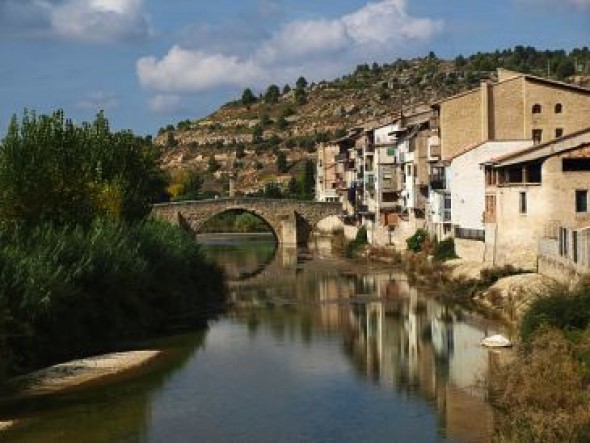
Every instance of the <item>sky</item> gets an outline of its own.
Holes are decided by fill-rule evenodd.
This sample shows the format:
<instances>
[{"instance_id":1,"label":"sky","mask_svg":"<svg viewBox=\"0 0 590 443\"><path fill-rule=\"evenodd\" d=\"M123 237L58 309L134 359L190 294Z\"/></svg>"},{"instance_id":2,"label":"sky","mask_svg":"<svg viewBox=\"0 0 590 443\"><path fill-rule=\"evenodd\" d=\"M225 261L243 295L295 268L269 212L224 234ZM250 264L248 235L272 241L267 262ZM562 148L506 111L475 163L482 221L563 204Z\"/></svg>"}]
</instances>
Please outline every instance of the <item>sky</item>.
<instances>
[{"instance_id":1,"label":"sky","mask_svg":"<svg viewBox=\"0 0 590 443\"><path fill-rule=\"evenodd\" d=\"M20 116L25 108L45 114L59 108L77 122L92 120L99 110L104 110L114 129L130 129L141 135L156 134L159 128L183 120L205 117L224 103L238 98L247 86L261 93L271 84L292 84L301 74L311 81L329 80L351 72L360 63L389 63L397 59L424 56L431 51L444 58L527 45L542 49L570 49L590 45L590 0L337 0L0 0L0 139L4 136L10 117L15 113Z\"/></svg>"}]
</instances>

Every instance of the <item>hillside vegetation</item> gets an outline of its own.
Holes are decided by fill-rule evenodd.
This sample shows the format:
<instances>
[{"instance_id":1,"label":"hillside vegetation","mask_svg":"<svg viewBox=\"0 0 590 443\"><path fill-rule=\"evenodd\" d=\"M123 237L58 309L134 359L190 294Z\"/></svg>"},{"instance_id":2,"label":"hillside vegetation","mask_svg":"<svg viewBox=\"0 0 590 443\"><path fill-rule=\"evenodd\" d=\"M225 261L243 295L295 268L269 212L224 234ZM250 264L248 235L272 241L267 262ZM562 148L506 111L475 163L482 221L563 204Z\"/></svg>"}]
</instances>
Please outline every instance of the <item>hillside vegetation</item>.
<instances>
[{"instance_id":1,"label":"hillside vegetation","mask_svg":"<svg viewBox=\"0 0 590 443\"><path fill-rule=\"evenodd\" d=\"M255 192L273 181L285 186L293 175L292 166L313 155L316 144L341 136L348 129L417 105L431 102L476 87L482 79L494 79L499 67L590 86L590 50L586 47L569 51L540 51L530 47L517 46L513 49L457 57L453 60L441 60L432 52L425 57L408 60L399 59L391 63L358 65L352 73L333 80L310 83L302 76L292 85L271 85L257 94L248 88L234 101L227 103L208 117L198 120L186 120L160 129L155 142L163 148L162 165L171 172L175 181L182 181L182 170L199 170L204 180L203 190L209 195L227 192L228 172L237 173L238 189L244 192ZM277 161L281 150L287 158L287 168L281 172Z\"/></svg>"}]
</instances>

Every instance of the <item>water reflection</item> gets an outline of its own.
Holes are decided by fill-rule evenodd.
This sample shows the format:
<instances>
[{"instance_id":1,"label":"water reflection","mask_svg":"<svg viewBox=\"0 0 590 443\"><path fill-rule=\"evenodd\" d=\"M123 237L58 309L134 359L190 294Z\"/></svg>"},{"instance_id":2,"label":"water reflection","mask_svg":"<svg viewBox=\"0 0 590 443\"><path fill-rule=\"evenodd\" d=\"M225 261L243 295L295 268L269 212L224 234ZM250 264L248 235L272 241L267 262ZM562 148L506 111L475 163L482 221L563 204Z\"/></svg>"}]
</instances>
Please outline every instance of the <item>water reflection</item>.
<instances>
[{"instance_id":1,"label":"water reflection","mask_svg":"<svg viewBox=\"0 0 590 443\"><path fill-rule=\"evenodd\" d=\"M329 258L329 248L323 248L321 261L309 253L276 247L272 238L258 237L247 242L218 237L203 242L207 253L226 267L233 279L230 288L234 308L226 318L212 324L204 342L194 341L159 371L96 391L78 393L49 400L45 407L38 404L22 407L22 414L37 417L30 426L8 436L10 441L22 442L185 441L246 441L265 442L334 441L489 442L492 431L492 413L474 385L485 373L492 355L478 345L486 333L499 332L493 324L444 305L409 285L405 275L387 267L373 268Z\"/></svg>"},{"instance_id":2,"label":"water reflection","mask_svg":"<svg viewBox=\"0 0 590 443\"><path fill-rule=\"evenodd\" d=\"M232 288L232 297L240 309L234 314L246 322L250 334L254 337L261 324L266 324L275 338L282 339L287 335L299 334L305 342L313 342L313 335L336 331L341 336L343 349L358 374L368 378L381 387L394 389L408 398L420 398L432 405L438 416L440 431L462 441L489 441L493 426L493 414L477 386L486 374L491 353L478 345L482 338L491 333L500 332L497 325L445 305L411 287L404 274L391 270L363 270L347 267L329 266L313 261L309 263L299 261L299 267L284 266L281 261L275 259L274 265L294 272L281 274L279 279L266 279L262 287L260 279L254 287L245 283ZM276 275L276 269L268 274ZM281 256L280 248L276 256Z\"/></svg>"}]
</instances>

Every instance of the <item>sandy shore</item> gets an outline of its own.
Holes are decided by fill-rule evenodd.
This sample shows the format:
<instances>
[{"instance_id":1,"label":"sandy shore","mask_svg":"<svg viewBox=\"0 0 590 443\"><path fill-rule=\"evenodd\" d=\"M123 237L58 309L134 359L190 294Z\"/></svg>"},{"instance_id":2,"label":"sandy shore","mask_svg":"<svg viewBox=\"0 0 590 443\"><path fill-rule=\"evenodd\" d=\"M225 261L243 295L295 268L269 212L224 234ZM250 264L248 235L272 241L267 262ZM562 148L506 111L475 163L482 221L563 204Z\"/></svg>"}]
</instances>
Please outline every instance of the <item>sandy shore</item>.
<instances>
[{"instance_id":1,"label":"sandy shore","mask_svg":"<svg viewBox=\"0 0 590 443\"><path fill-rule=\"evenodd\" d=\"M32 373L17 377L10 381L9 385L17 387L16 391L8 398L22 398L55 393L76 387L137 368L147 363L159 355L162 351L156 350L138 350L140 351L118 352L70 361L39 370ZM0 421L0 432L7 430L17 424L13 419L6 421Z\"/></svg>"},{"instance_id":2,"label":"sandy shore","mask_svg":"<svg viewBox=\"0 0 590 443\"><path fill-rule=\"evenodd\" d=\"M135 368L144 364L156 357L161 352L157 350L139 350L141 351L118 352L81 359L59 364L28 374L12 379L11 384L24 387L17 392L19 397L24 396L46 394L53 393L80 385Z\"/></svg>"}]
</instances>

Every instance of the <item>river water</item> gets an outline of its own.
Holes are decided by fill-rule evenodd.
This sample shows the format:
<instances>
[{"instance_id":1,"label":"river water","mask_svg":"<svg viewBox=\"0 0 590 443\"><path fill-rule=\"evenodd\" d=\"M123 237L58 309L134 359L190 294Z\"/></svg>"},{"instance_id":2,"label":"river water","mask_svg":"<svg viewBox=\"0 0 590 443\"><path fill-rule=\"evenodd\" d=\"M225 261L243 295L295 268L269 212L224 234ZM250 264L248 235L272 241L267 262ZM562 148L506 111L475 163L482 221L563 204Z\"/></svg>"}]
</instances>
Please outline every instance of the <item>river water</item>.
<instances>
[{"instance_id":1,"label":"river water","mask_svg":"<svg viewBox=\"0 0 590 443\"><path fill-rule=\"evenodd\" d=\"M478 386L497 356L478 345L484 336L502 331L500 325L443 304L409 284L404 274L389 267L347 262L331 257L325 243L319 242L312 253L277 247L271 237L208 236L199 238L209 256L227 268L233 309L220 319L211 322L208 332L179 336L153 344L166 349L165 358L135 374L83 390L14 405L14 415L25 419L25 425L0 435L0 441L21 442L432 442L490 442L494 416Z\"/></svg>"}]
</instances>

